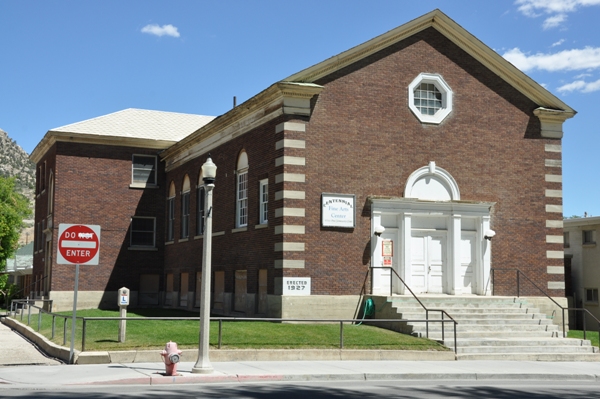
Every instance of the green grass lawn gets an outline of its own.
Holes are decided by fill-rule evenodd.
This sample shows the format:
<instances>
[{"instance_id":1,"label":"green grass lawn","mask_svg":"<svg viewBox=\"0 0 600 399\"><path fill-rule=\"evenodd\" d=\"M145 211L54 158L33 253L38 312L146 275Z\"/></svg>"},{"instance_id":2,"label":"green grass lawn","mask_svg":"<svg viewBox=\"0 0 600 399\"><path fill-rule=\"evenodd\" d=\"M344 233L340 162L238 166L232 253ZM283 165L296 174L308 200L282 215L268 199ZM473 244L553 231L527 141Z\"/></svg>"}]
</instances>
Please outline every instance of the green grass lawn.
<instances>
[{"instance_id":1,"label":"green grass lawn","mask_svg":"<svg viewBox=\"0 0 600 399\"><path fill-rule=\"evenodd\" d=\"M229 349L306 349L311 348L334 349L339 348L340 323L297 324L266 322L224 321L222 328L222 349ZM126 328L126 342L118 343L118 332L119 320L89 320L86 326L86 351L105 350L141 350L162 349L167 341L177 342L179 348L197 348L199 340L199 320L164 321L146 320L128 320ZM410 336L371 326L344 323L344 349L427 350L443 351L448 349L434 341ZM175 310L149 309L138 309L127 313L128 317L136 318L153 317L197 317L197 313ZM79 310L76 317L119 317L119 311L91 310ZM43 313L39 332L50 339L52 332L52 316ZM63 319L56 317L55 322L55 336L51 341L63 346ZM216 348L218 343L218 322L211 322L210 331L210 345ZM66 346L70 346L71 326L71 312L60 312L61 315L69 316L65 327L67 338ZM81 349L82 320L77 320L75 348ZM38 319L37 310L32 309L31 322L30 326L37 331ZM23 322L28 322L26 313L23 318Z\"/></svg>"},{"instance_id":2,"label":"green grass lawn","mask_svg":"<svg viewBox=\"0 0 600 399\"><path fill-rule=\"evenodd\" d=\"M599 345L599 332L597 331L593 331L587 330L586 333L586 339L591 341L591 345L598 347ZM583 331L581 330L571 330L567 333L569 338L574 338L583 339Z\"/></svg>"}]
</instances>

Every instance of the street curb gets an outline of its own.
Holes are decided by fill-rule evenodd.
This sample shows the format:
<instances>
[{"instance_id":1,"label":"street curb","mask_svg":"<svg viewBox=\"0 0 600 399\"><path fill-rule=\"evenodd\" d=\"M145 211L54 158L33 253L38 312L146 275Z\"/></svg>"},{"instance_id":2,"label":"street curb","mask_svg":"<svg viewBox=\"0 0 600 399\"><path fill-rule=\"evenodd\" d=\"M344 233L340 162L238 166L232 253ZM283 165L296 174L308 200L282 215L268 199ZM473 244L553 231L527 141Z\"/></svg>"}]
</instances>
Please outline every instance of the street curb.
<instances>
[{"instance_id":1,"label":"street curb","mask_svg":"<svg viewBox=\"0 0 600 399\"><path fill-rule=\"evenodd\" d=\"M341 381L421 381L425 380L434 381L442 380L447 381L570 381L586 381L595 382L600 381L600 376L591 374L529 374L466 373L449 374L433 373L416 374L412 373L385 374L361 373L350 373L348 374L292 374L288 375L276 374L254 375L200 375L186 374L175 376L169 376L155 375L137 378L131 378L119 380L103 381L91 383L93 385L159 385L182 384L215 383L239 383L272 382Z\"/></svg>"}]
</instances>

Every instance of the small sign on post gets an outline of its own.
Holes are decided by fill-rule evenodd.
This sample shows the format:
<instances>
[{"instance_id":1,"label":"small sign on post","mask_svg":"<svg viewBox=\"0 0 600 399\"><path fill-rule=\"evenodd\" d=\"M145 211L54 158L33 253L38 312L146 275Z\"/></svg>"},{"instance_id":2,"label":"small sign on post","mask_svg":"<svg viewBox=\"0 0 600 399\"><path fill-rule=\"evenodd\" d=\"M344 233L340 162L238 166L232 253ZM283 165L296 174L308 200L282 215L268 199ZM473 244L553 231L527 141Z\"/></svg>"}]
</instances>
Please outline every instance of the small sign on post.
<instances>
[{"instance_id":1,"label":"small sign on post","mask_svg":"<svg viewBox=\"0 0 600 399\"><path fill-rule=\"evenodd\" d=\"M129 304L130 290L125 287L121 287L118 292L118 304L120 311L120 318L127 318L127 307ZM119 327L119 342L125 342L126 336L126 320L120 320Z\"/></svg>"}]
</instances>

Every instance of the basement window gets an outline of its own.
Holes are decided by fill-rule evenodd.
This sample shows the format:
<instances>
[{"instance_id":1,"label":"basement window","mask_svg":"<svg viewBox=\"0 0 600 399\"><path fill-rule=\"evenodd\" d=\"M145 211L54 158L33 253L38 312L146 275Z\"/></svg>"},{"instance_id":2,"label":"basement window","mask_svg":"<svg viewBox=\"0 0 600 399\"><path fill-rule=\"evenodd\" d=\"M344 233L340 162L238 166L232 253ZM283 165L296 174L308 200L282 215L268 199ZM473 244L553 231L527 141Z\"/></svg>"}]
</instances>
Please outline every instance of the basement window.
<instances>
[{"instance_id":1,"label":"basement window","mask_svg":"<svg viewBox=\"0 0 600 399\"><path fill-rule=\"evenodd\" d=\"M586 303L591 303L598 304L598 291L597 287L592 289L589 288L585 290L586 292Z\"/></svg>"}]
</instances>

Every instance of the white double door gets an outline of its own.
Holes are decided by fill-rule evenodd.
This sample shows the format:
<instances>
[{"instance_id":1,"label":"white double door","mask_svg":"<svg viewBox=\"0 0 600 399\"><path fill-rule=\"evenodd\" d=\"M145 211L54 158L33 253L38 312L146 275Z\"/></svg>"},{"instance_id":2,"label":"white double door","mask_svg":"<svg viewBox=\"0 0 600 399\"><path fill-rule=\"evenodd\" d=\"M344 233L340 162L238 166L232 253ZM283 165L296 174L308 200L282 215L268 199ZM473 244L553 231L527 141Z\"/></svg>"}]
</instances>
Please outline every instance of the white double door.
<instances>
[{"instance_id":1,"label":"white double door","mask_svg":"<svg viewBox=\"0 0 600 399\"><path fill-rule=\"evenodd\" d=\"M449 252L447 246L447 233L443 231L417 231L412 231L411 240L411 283L414 293L442 293L451 292L464 294L473 292L474 270L476 266L475 251L475 233L462 231L459 256L460 262L457 278L451 278L453 273L448 261ZM451 289L445 289L449 284Z\"/></svg>"},{"instance_id":2,"label":"white double door","mask_svg":"<svg viewBox=\"0 0 600 399\"><path fill-rule=\"evenodd\" d=\"M421 293L444 293L444 270L447 256L446 241L447 234L444 232L433 232L413 231L411 239L411 281L414 292Z\"/></svg>"}]
</instances>

